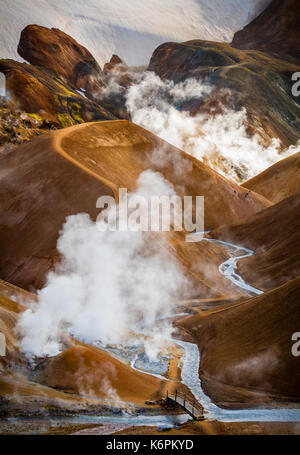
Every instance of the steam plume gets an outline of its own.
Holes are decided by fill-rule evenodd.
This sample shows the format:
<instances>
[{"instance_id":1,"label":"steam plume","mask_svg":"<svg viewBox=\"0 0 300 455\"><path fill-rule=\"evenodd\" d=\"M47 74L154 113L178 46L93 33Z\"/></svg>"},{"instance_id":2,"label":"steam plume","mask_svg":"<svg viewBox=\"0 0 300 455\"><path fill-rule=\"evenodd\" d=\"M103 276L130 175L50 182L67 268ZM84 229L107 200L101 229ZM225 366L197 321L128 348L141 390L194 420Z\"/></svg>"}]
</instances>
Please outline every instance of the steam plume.
<instances>
[{"instance_id":1,"label":"steam plume","mask_svg":"<svg viewBox=\"0 0 300 455\"><path fill-rule=\"evenodd\" d=\"M57 355L62 349L62 342L65 336L70 334L89 344L100 341L104 344L124 344L132 342L145 343L146 352L149 358L154 359L159 349L170 336L173 327L165 321L158 329L156 325L156 319L171 314L175 299L187 281L177 264L164 249L149 240L147 233L141 232L100 231L87 214L78 214L67 218L58 241L58 249L63 258L62 264L56 270L49 273L46 287L38 292L38 304L34 303L21 317L18 327L21 337L21 349L29 356ZM171 185L158 173L147 171L140 175L136 193L145 196L167 194L174 192ZM138 337L137 330L141 323L150 338Z\"/></svg>"},{"instance_id":2,"label":"steam plume","mask_svg":"<svg viewBox=\"0 0 300 455\"><path fill-rule=\"evenodd\" d=\"M300 143L282 152L279 139L274 138L268 147L264 146L258 133L250 137L248 130L247 112L245 108L237 111L221 105L221 112L200 113L193 116L187 111L182 110L185 104L196 99L208 99L212 92L213 87L192 78L177 84L172 81L163 81L152 72L146 72L136 78L137 83L130 87L126 94L126 106L131 115L133 122L149 130L161 138L199 159L225 176L237 182L248 180L281 159L293 153L300 151ZM115 81L111 88L116 92L117 88ZM228 90L227 96L231 96Z\"/></svg>"}]
</instances>

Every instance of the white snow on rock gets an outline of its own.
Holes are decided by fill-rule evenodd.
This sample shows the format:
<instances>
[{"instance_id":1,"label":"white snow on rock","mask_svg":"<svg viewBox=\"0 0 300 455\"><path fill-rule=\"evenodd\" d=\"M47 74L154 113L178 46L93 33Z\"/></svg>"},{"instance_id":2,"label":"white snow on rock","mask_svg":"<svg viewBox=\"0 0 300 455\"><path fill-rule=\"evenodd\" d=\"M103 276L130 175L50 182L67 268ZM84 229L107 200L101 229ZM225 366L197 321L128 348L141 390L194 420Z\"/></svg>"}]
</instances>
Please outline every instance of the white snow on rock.
<instances>
[{"instance_id":1,"label":"white snow on rock","mask_svg":"<svg viewBox=\"0 0 300 455\"><path fill-rule=\"evenodd\" d=\"M101 65L110 59L112 53L116 53L130 65L143 65L148 63L154 49L165 41L184 41L192 39L204 39L218 41L231 41L233 34L251 21L269 4L271 0L0 0L0 58L10 58L22 60L17 53L17 46L21 30L28 24L37 24L42 26L59 28L73 37L81 44L87 47Z\"/></svg>"}]
</instances>

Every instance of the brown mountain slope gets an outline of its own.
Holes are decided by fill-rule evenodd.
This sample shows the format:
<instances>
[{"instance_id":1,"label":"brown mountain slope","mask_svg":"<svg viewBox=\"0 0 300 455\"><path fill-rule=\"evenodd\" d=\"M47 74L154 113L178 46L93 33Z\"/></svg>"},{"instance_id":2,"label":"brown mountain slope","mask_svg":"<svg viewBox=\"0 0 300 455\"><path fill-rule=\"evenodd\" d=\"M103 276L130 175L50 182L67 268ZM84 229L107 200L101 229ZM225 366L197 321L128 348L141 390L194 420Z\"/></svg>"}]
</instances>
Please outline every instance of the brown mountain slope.
<instances>
[{"instance_id":1,"label":"brown mountain slope","mask_svg":"<svg viewBox=\"0 0 300 455\"><path fill-rule=\"evenodd\" d=\"M15 363L20 361L20 355L18 349L16 336L14 330L18 320L18 314L24 311L25 307L8 298L7 298L0 294L0 333L4 334L6 342L6 356L0 356L0 365L5 366L11 363Z\"/></svg>"},{"instance_id":2,"label":"brown mountain slope","mask_svg":"<svg viewBox=\"0 0 300 455\"><path fill-rule=\"evenodd\" d=\"M278 162L250 180L249 180L242 185L243 187L248 188L264 196L268 199L275 203L279 202L284 199L300 191L300 153L296 153Z\"/></svg>"},{"instance_id":3,"label":"brown mountain slope","mask_svg":"<svg viewBox=\"0 0 300 455\"><path fill-rule=\"evenodd\" d=\"M299 358L293 356L291 350L294 343L291 338L293 333L299 331L300 309L300 276L294 280L282 286L257 297L224 308L213 313L196 315L181 321L180 325L195 338L201 352L200 376L205 390L218 404L240 407L244 403L250 406L271 402L275 400L300 400L300 394L299 383L300 379Z\"/></svg>"},{"instance_id":4,"label":"brown mountain slope","mask_svg":"<svg viewBox=\"0 0 300 455\"><path fill-rule=\"evenodd\" d=\"M267 290L285 283L290 280L300 275L300 193L297 194L239 223L229 226L223 226L218 229L211 232L209 236L213 238L217 238L233 242L255 250L255 255L239 261L238 269L244 279L260 289Z\"/></svg>"},{"instance_id":5,"label":"brown mountain slope","mask_svg":"<svg viewBox=\"0 0 300 455\"><path fill-rule=\"evenodd\" d=\"M158 393L165 382L152 376L147 375L147 381L144 374L134 370L124 363L112 357L106 352L92 346L78 345L68 349L57 356L48 360L39 375L39 380L48 386L77 394L105 398L114 402L120 400L135 403L143 405L147 399L154 398L153 395ZM160 393L156 398L161 398Z\"/></svg>"},{"instance_id":6,"label":"brown mountain slope","mask_svg":"<svg viewBox=\"0 0 300 455\"><path fill-rule=\"evenodd\" d=\"M73 164L51 149L53 138L45 137L34 140L10 153L1 156L1 168L2 172L0 196L1 204L1 225L0 229L1 247L1 278L25 288L41 286L48 270L52 267L56 257L56 243L59 231L63 224L66 216L76 213L87 212L96 218L97 212L94 199L102 194L113 195L111 188Z\"/></svg>"},{"instance_id":7,"label":"brown mountain slope","mask_svg":"<svg viewBox=\"0 0 300 455\"><path fill-rule=\"evenodd\" d=\"M212 85L217 90L209 98L207 103L203 99L193 100L187 105L182 107L193 114L200 112L217 112L221 101L224 105L238 110L245 106L247 110L250 134L257 133L267 143L270 138L278 137L286 147L298 141L300 132L300 114L299 99L292 96L291 89L293 84L292 73L300 71L300 59L297 64L267 56L260 51L234 49L230 44L198 40L193 40L188 42L178 43L172 42L164 43L155 50L151 58L148 70L153 71L163 79L170 79L177 83L193 78ZM233 96L224 96L224 89L229 89Z\"/></svg>"},{"instance_id":8,"label":"brown mountain slope","mask_svg":"<svg viewBox=\"0 0 300 455\"><path fill-rule=\"evenodd\" d=\"M270 55L299 63L300 59L300 4L298 0L272 0L266 9L255 19L243 29L235 34L232 42L232 46L241 49L253 49L262 51Z\"/></svg>"},{"instance_id":9,"label":"brown mountain slope","mask_svg":"<svg viewBox=\"0 0 300 455\"><path fill-rule=\"evenodd\" d=\"M59 355L51 359L34 373L30 369L27 360L19 350L18 343L18 335L15 329L20 315L26 307L7 297L7 292L13 291L19 300L23 295L27 300L29 293L1 280L0 287L0 333L4 334L6 342L6 356L0 356L0 415L10 413L20 412L27 415L31 413L38 415L40 407L46 407L48 411L71 410L86 410L91 406L101 406L101 402L97 399L111 399L114 405L119 399L141 405L155 395L159 399L161 388L165 385L163 381L131 369L128 365L117 360L105 352L91 346L87 346L70 339L70 344L75 343ZM34 301L35 296L33 294L30 302ZM89 395L84 400L81 395Z\"/></svg>"},{"instance_id":10,"label":"brown mountain slope","mask_svg":"<svg viewBox=\"0 0 300 455\"><path fill-rule=\"evenodd\" d=\"M10 283L0 279L0 295L7 298L20 303L26 304L26 303L35 301L36 297L36 295L25 290Z\"/></svg>"},{"instance_id":11,"label":"brown mountain slope","mask_svg":"<svg viewBox=\"0 0 300 455\"><path fill-rule=\"evenodd\" d=\"M71 128L57 131L50 137L40 138L18 148L15 152L2 155L0 159L2 172L0 182L0 198L2 206L0 234L2 257L0 273L2 278L26 288L43 286L46 274L58 259L56 245L59 232L67 215L85 212L95 219L99 212L96 208L96 202L100 195L116 195L118 187L127 187L129 192L134 190L140 173L147 169L161 172L175 187L179 195L205 195L206 208L205 219L206 227L211 228L227 222L232 222L261 210L271 204L266 199L228 181L201 163L141 128L127 121L116 121L86 124ZM217 264L225 260L226 256L223 249L217 245L185 243L183 233L167 233L169 251L179 259L186 272L194 278L206 294L211 286L214 293L218 293L219 286L215 282L216 277L219 281L220 288L231 293L231 286L217 271ZM158 148L166 153L166 162L155 164L151 153ZM209 267L215 270L215 275L206 273ZM159 233L156 237L159 242Z\"/></svg>"},{"instance_id":12,"label":"brown mountain slope","mask_svg":"<svg viewBox=\"0 0 300 455\"><path fill-rule=\"evenodd\" d=\"M75 160L87 170L101 176L107 180L113 182L119 187L123 185L130 191L135 190L137 178L141 172L149 168L162 173L166 179L173 183L178 194L182 196L189 196L204 195L206 200L206 227L216 226L228 219L238 219L250 212L254 213L270 205L269 201L232 183L196 159L174 147L142 128L127 121L118 121L89 124L86 128L84 124L77 128L62 131L56 134L56 147L64 152L69 158ZM160 160L152 153L157 150L161 151L163 156Z\"/></svg>"}]
</instances>

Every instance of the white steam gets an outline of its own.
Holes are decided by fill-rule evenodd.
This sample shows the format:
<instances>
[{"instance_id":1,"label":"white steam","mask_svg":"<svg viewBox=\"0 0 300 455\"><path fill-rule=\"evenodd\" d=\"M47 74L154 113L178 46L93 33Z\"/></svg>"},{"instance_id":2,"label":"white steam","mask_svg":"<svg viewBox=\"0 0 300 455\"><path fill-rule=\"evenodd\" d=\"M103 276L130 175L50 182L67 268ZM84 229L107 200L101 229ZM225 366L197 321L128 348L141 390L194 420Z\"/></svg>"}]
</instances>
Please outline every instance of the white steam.
<instances>
[{"instance_id":1,"label":"white steam","mask_svg":"<svg viewBox=\"0 0 300 455\"><path fill-rule=\"evenodd\" d=\"M279 351L277 346L272 346L256 355L249 357L236 364L231 364L225 367L222 372L218 375L219 379L227 383L233 383L240 384L244 386L259 385L260 387L269 385L269 378L273 375L277 368L280 361Z\"/></svg>"},{"instance_id":2,"label":"white steam","mask_svg":"<svg viewBox=\"0 0 300 455\"><path fill-rule=\"evenodd\" d=\"M187 111L181 110L185 103L190 103L196 100L208 98L212 92L213 87L192 78L177 84L171 81L163 81L152 72L147 72L136 78L137 82L129 88L126 94L126 106L131 115L133 122L147 129L161 138L181 149L207 164L225 176L237 182L245 181L258 174L279 160L300 150L300 142L297 147L293 146L281 153L279 139L273 139L268 147L264 146L258 134L250 136L247 130L248 125L246 108L236 111L221 105L221 113L211 112L197 114L193 116ZM114 79L112 89L115 93L117 89L116 82ZM231 94L223 90L223 94Z\"/></svg>"},{"instance_id":3,"label":"white steam","mask_svg":"<svg viewBox=\"0 0 300 455\"><path fill-rule=\"evenodd\" d=\"M22 314L18 327L21 338L20 347L29 357L34 356L57 355L62 349L62 343L66 335L72 335L89 344L99 342L115 345L140 342L144 344L148 357L154 359L162 346L171 335L172 327L167 321L157 326L157 318L171 315L175 300L186 283L186 279L178 265L161 245L164 240L163 233L160 233L160 244L153 241L150 233L140 232L100 231L87 214L78 214L67 218L58 241L58 250L64 259L57 270L49 273L46 287L38 292L38 303L33 303L30 308ZM146 171L140 175L136 194L144 196L167 194L174 192L172 185L159 174L151 171ZM145 328L143 334L137 335L141 326Z\"/></svg>"}]
</instances>

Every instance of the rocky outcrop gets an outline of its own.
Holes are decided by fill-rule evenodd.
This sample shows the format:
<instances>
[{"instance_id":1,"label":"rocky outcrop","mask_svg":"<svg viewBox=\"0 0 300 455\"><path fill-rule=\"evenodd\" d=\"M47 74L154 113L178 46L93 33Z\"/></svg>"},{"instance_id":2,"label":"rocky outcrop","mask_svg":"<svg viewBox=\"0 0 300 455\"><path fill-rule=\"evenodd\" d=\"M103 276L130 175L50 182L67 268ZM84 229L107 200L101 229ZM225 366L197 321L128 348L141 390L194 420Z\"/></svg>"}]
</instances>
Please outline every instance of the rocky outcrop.
<instances>
[{"instance_id":1,"label":"rocky outcrop","mask_svg":"<svg viewBox=\"0 0 300 455\"><path fill-rule=\"evenodd\" d=\"M134 70L130 70L124 61L120 59L117 55L113 54L110 61L104 65L104 69L103 71L106 77L106 82L109 86L110 81L112 80L120 86L120 93L123 89L127 88L134 83L133 74Z\"/></svg>"},{"instance_id":2,"label":"rocky outcrop","mask_svg":"<svg viewBox=\"0 0 300 455\"><path fill-rule=\"evenodd\" d=\"M18 145L31 140L34 136L39 136L44 133L48 133L50 129L55 128L55 125L43 120L36 115L12 109L6 105L0 106L0 151L6 151Z\"/></svg>"},{"instance_id":3,"label":"rocky outcrop","mask_svg":"<svg viewBox=\"0 0 300 455\"><path fill-rule=\"evenodd\" d=\"M103 79L104 75L99 66L89 51L78 43L74 39L58 29L50 29L36 25L29 25L22 31L18 48L19 54L32 64L21 63L11 60L0 60L0 71L6 76L6 90L9 99L17 109L34 115L38 121L51 123L56 127L65 127L89 121L116 119L119 110L114 108L109 99L103 106L99 100L99 95L106 84ZM112 64L116 64L117 60L113 59Z\"/></svg>"},{"instance_id":4,"label":"rocky outcrop","mask_svg":"<svg viewBox=\"0 0 300 455\"><path fill-rule=\"evenodd\" d=\"M183 43L166 43L158 47L153 54L148 69L153 71L163 79L169 79L175 82L184 81L189 78L195 78L216 87L215 93L210 98L209 103L211 104L214 98L216 103L225 90L229 89L232 95L228 99L230 106L239 109L246 106L249 123L249 132L257 132L267 143L271 138L279 137L284 145L296 144L300 134L300 110L299 99L292 97L291 89L293 84L291 77L294 72L300 71L300 65L269 57L260 52L233 49L229 44L195 40ZM179 107L193 113L211 110L202 99L194 101L191 105Z\"/></svg>"},{"instance_id":5,"label":"rocky outcrop","mask_svg":"<svg viewBox=\"0 0 300 455\"><path fill-rule=\"evenodd\" d=\"M239 49L252 49L262 51L269 55L295 62L299 64L300 60L300 4L298 0L272 0L266 9L255 19L251 23L235 34L232 42L232 46Z\"/></svg>"},{"instance_id":6,"label":"rocky outcrop","mask_svg":"<svg viewBox=\"0 0 300 455\"><path fill-rule=\"evenodd\" d=\"M28 113L36 114L38 119L49 121L59 127L65 127L88 121L99 120L110 120L116 117L100 105L88 99L64 83L64 81L47 70L31 65L10 60L0 60L0 72L4 73L6 78L6 90L9 98L17 108Z\"/></svg>"},{"instance_id":7,"label":"rocky outcrop","mask_svg":"<svg viewBox=\"0 0 300 455\"><path fill-rule=\"evenodd\" d=\"M113 54L109 62L104 65L105 82L107 83L108 89L101 92L98 99L102 106L106 108L120 119L131 119L126 107L126 96L127 90L135 81L133 74L133 70L128 67L124 61L120 59L117 55ZM114 88L117 87L117 90Z\"/></svg>"},{"instance_id":8,"label":"rocky outcrop","mask_svg":"<svg viewBox=\"0 0 300 455\"><path fill-rule=\"evenodd\" d=\"M183 81L190 77L194 77L198 79L202 78L206 74L210 74L214 70L241 62L237 51L231 50L230 46L224 44L198 40L194 40L182 43L169 42L161 45L153 52L149 65L148 70L153 71L162 79L173 80L175 83Z\"/></svg>"},{"instance_id":9,"label":"rocky outcrop","mask_svg":"<svg viewBox=\"0 0 300 455\"><path fill-rule=\"evenodd\" d=\"M103 69L104 73L108 73L110 71L114 69L116 69L116 67L122 67L126 69L127 67L127 66L120 57L115 54L113 54L109 62L104 65Z\"/></svg>"},{"instance_id":10,"label":"rocky outcrop","mask_svg":"<svg viewBox=\"0 0 300 455\"><path fill-rule=\"evenodd\" d=\"M103 74L100 67L90 52L76 41L70 36L58 29L54 28L51 29L36 25L28 25L21 33L20 41L18 47L18 54L33 65L45 68L51 71L72 88L78 90L83 89L88 97L94 99L96 95L104 85L103 78Z\"/></svg>"}]
</instances>

